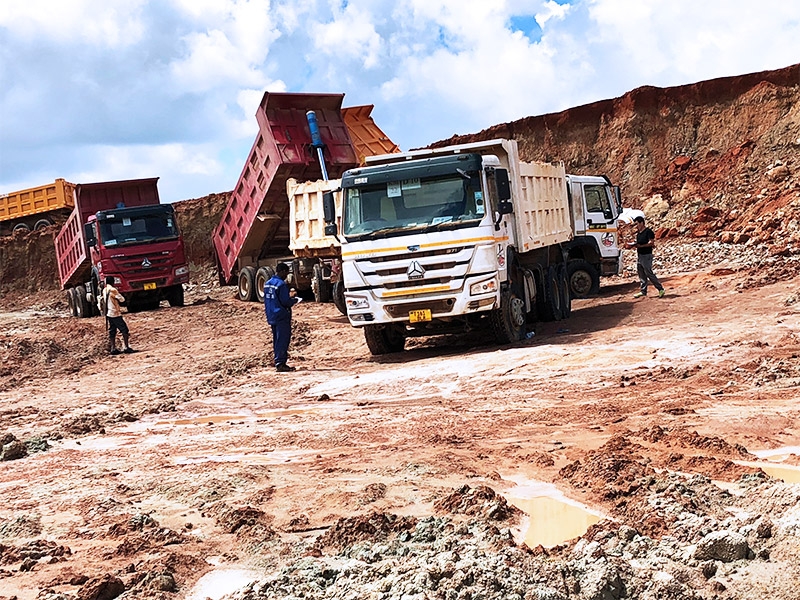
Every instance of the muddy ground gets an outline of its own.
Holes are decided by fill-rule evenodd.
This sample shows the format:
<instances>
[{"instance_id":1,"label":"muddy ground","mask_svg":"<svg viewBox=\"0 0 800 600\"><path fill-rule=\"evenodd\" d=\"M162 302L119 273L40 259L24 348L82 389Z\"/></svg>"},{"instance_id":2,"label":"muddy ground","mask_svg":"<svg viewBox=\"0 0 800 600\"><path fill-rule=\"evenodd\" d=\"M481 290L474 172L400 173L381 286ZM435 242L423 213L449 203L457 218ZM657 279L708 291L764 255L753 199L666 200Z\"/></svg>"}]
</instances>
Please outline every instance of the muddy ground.
<instances>
[{"instance_id":1,"label":"muddy ground","mask_svg":"<svg viewBox=\"0 0 800 600\"><path fill-rule=\"evenodd\" d=\"M600 297L575 302L570 320L540 325L531 340L498 348L482 334L411 340L404 354L371 358L361 335L332 306L305 302L296 308L291 360L298 372L277 374L271 366L270 336L260 305L236 302L232 290L208 282L189 286L186 306L128 315L135 355L106 356L100 319L73 319L59 293L5 296L0 321L0 434L4 442L0 476L0 598L178 598L382 598L504 599L721 598L786 600L796 598L800 561L799 280L795 263L739 247L700 244L661 246L657 263L668 291L665 298L632 299L637 286L631 273L605 282ZM534 497L551 498L552 506L534 507Z\"/></svg>"}]
</instances>

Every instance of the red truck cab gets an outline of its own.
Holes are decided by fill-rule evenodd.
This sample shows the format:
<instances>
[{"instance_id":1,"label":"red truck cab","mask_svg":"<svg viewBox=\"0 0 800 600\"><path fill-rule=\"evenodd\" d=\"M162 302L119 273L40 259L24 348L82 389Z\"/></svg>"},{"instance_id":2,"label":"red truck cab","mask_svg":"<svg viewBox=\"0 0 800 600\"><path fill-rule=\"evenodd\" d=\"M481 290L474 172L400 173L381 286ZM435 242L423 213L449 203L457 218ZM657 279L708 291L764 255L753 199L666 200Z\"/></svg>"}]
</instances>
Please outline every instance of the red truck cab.
<instances>
[{"instance_id":1,"label":"red truck cab","mask_svg":"<svg viewBox=\"0 0 800 600\"><path fill-rule=\"evenodd\" d=\"M189 282L189 271L185 256L183 240L177 224L172 205L152 205L101 211L91 216L85 226L85 234L95 275L99 282L104 282L107 276L114 276L114 286L126 297L129 306L145 308L155 307L164 298L172 306L183 306L183 283Z\"/></svg>"},{"instance_id":2,"label":"red truck cab","mask_svg":"<svg viewBox=\"0 0 800 600\"><path fill-rule=\"evenodd\" d=\"M185 255L183 240L171 205L160 203L156 178L76 185L74 211L54 241L62 289L66 290L71 313L75 316L88 317L99 313L96 303L106 277L114 276L115 285L125 297L129 311L157 308L161 300L167 300L171 306L182 306L184 302L183 284L189 282L189 271Z\"/></svg>"}]
</instances>

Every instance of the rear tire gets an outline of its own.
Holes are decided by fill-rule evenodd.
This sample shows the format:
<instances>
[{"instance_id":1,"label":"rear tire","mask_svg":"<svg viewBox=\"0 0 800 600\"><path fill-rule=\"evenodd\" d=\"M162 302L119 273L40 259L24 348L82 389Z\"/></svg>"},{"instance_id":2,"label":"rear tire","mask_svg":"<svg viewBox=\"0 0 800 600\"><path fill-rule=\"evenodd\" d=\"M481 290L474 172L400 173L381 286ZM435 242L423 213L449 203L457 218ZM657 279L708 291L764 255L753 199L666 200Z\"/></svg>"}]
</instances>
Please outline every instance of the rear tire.
<instances>
[{"instance_id":1,"label":"rear tire","mask_svg":"<svg viewBox=\"0 0 800 600\"><path fill-rule=\"evenodd\" d=\"M342 315L347 316L347 309L345 295L345 287L343 281L337 281L333 286L332 292L333 302Z\"/></svg>"},{"instance_id":2,"label":"rear tire","mask_svg":"<svg viewBox=\"0 0 800 600\"><path fill-rule=\"evenodd\" d=\"M273 277L275 273L273 267L265 266L259 268L256 273L254 283L256 299L259 303L264 303L264 287L267 281Z\"/></svg>"},{"instance_id":3,"label":"rear tire","mask_svg":"<svg viewBox=\"0 0 800 600\"><path fill-rule=\"evenodd\" d=\"M560 265L558 269L559 283L559 287L561 298L561 306L562 310L561 315L561 319L568 319L571 314L571 298L569 282L565 265Z\"/></svg>"},{"instance_id":4,"label":"rear tire","mask_svg":"<svg viewBox=\"0 0 800 600\"><path fill-rule=\"evenodd\" d=\"M91 307L87 298L85 286L81 284L74 288L75 299L78 310L78 318L87 318L91 316Z\"/></svg>"},{"instance_id":5,"label":"rear tire","mask_svg":"<svg viewBox=\"0 0 800 600\"><path fill-rule=\"evenodd\" d=\"M586 298L599 292L599 274L597 270L593 265L583 259L568 261L567 268L568 279L571 297L577 299Z\"/></svg>"},{"instance_id":6,"label":"rear tire","mask_svg":"<svg viewBox=\"0 0 800 600\"><path fill-rule=\"evenodd\" d=\"M372 355L379 355L400 352L404 349L405 343L405 337L404 333L398 326L392 325L368 325L364 327L365 340Z\"/></svg>"},{"instance_id":7,"label":"rear tire","mask_svg":"<svg viewBox=\"0 0 800 600\"><path fill-rule=\"evenodd\" d=\"M318 263L313 266L313 271L311 285L314 296L316 301L322 303L330 302L331 298L331 286L330 281L325 279L324 274L324 266L320 263Z\"/></svg>"},{"instance_id":8,"label":"rear tire","mask_svg":"<svg viewBox=\"0 0 800 600\"><path fill-rule=\"evenodd\" d=\"M241 269L238 279L237 296L239 300L249 302L255 300L255 284L254 286L255 270L249 266Z\"/></svg>"},{"instance_id":9,"label":"rear tire","mask_svg":"<svg viewBox=\"0 0 800 600\"><path fill-rule=\"evenodd\" d=\"M558 271L556 265L551 265L545 272L544 291L543 302L541 308L541 319L544 321L556 321L562 318L561 293L559 283Z\"/></svg>"},{"instance_id":10,"label":"rear tire","mask_svg":"<svg viewBox=\"0 0 800 600\"><path fill-rule=\"evenodd\" d=\"M50 226L54 224L53 223L52 221L46 218L42 218L37 221L36 222L34 226L34 230L40 230Z\"/></svg>"},{"instance_id":11,"label":"rear tire","mask_svg":"<svg viewBox=\"0 0 800 600\"><path fill-rule=\"evenodd\" d=\"M511 290L506 290L501 293L500 307L492 311L490 315L491 326L497 342L501 344L507 344L522 340L526 333L526 316L524 300Z\"/></svg>"},{"instance_id":12,"label":"rear tire","mask_svg":"<svg viewBox=\"0 0 800 600\"><path fill-rule=\"evenodd\" d=\"M182 284L172 286L167 295L167 301L171 307L184 307L184 289Z\"/></svg>"},{"instance_id":13,"label":"rear tire","mask_svg":"<svg viewBox=\"0 0 800 600\"><path fill-rule=\"evenodd\" d=\"M18 223L13 227L12 232L16 233L17 232L19 231L27 233L31 231L31 230L30 226L26 223Z\"/></svg>"},{"instance_id":14,"label":"rear tire","mask_svg":"<svg viewBox=\"0 0 800 600\"><path fill-rule=\"evenodd\" d=\"M74 288L69 288L66 290L68 306L71 316L76 317L78 316L78 309L74 292Z\"/></svg>"}]
</instances>

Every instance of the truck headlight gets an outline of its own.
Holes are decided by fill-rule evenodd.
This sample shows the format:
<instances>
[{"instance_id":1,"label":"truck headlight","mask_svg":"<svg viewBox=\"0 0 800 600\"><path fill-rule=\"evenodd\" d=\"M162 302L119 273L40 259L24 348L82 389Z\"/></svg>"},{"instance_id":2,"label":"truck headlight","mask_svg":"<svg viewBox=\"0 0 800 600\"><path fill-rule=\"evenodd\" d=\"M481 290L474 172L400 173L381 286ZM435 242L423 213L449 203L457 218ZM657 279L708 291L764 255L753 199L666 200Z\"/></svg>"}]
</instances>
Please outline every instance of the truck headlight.
<instances>
[{"instance_id":1,"label":"truck headlight","mask_svg":"<svg viewBox=\"0 0 800 600\"><path fill-rule=\"evenodd\" d=\"M369 308L369 302L366 297L352 296L348 296L346 299L346 304L348 309L353 309L355 310Z\"/></svg>"},{"instance_id":2,"label":"truck headlight","mask_svg":"<svg viewBox=\"0 0 800 600\"><path fill-rule=\"evenodd\" d=\"M470 286L470 295L477 295L484 294L497 291L497 283L495 278L475 283Z\"/></svg>"},{"instance_id":3,"label":"truck headlight","mask_svg":"<svg viewBox=\"0 0 800 600\"><path fill-rule=\"evenodd\" d=\"M183 275L188 274L189 270L188 266L180 266L182 267L177 267L174 272L174 276L179 276Z\"/></svg>"}]
</instances>

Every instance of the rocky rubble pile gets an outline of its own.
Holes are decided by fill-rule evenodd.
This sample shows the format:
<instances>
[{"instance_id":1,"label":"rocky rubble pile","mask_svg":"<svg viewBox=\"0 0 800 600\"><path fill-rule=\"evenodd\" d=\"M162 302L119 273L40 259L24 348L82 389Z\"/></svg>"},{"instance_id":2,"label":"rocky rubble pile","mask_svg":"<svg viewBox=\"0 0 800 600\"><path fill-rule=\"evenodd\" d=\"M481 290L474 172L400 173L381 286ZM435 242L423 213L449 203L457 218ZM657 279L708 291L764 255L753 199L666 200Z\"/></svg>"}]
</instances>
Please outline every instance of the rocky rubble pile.
<instances>
[{"instance_id":1,"label":"rocky rubble pile","mask_svg":"<svg viewBox=\"0 0 800 600\"><path fill-rule=\"evenodd\" d=\"M648 496L640 506L669 519L667 534L649 538L635 527L649 515L644 514L627 524L606 520L592 527L582 538L561 547L531 550L513 542L513 523L452 515L423 517L415 525L342 546L326 555L301 557L264 579L226 597L230 600L293 600L297 599L384 600L600 600L622 598L675 600L749 597L753 580L777 590L775 600L789 599L794 592L788 582L798 580L798 548L791 541L800 531L800 490L758 474L740 478L735 494L721 489L703 476L687 477L673 474L647 484ZM742 575L750 570L770 571L772 582ZM770 563L778 555L782 563Z\"/></svg>"}]
</instances>

